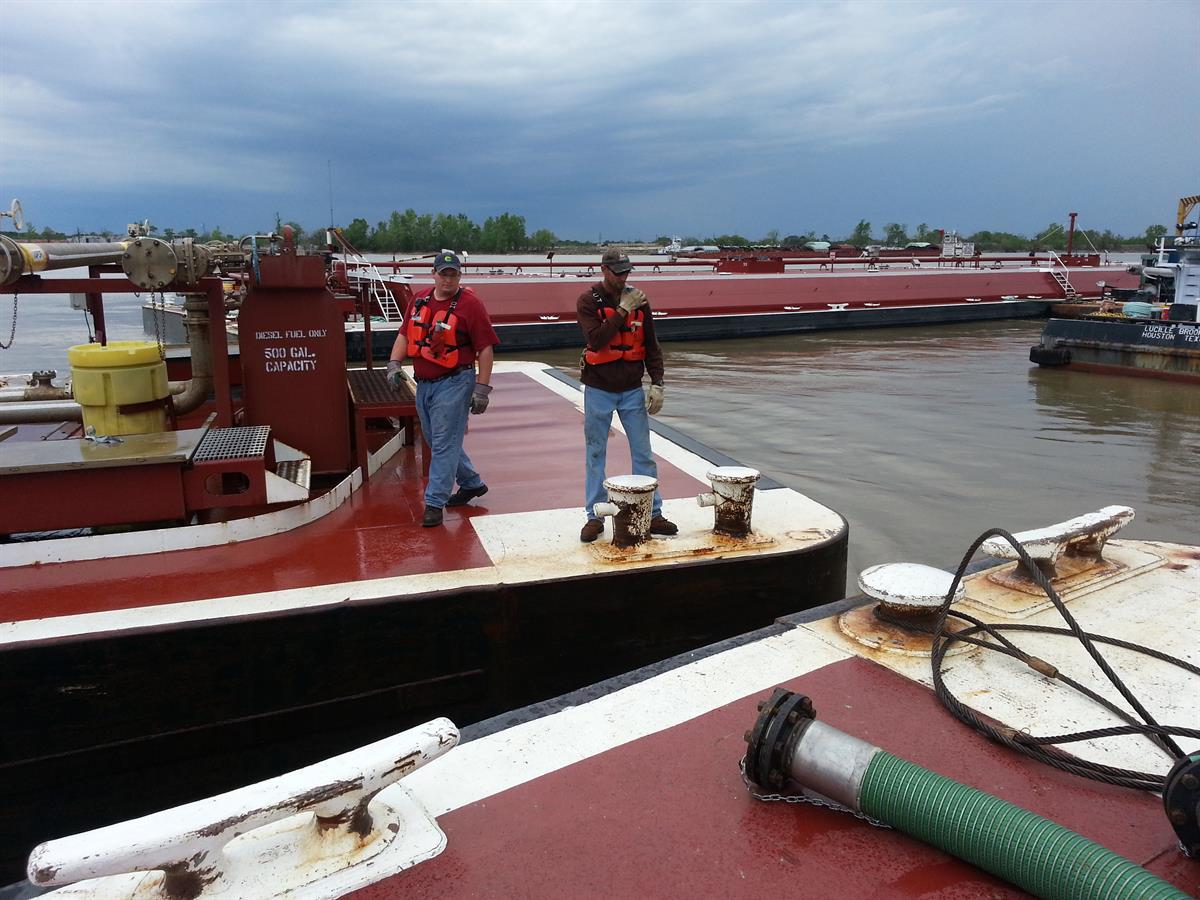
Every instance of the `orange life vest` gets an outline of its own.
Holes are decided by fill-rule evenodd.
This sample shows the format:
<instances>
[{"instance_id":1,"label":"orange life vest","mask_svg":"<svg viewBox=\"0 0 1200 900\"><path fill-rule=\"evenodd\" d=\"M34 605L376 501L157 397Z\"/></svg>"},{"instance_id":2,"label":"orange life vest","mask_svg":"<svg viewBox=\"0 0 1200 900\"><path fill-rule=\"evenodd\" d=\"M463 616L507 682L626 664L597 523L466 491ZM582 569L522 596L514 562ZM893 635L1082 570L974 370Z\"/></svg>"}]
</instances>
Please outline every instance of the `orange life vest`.
<instances>
[{"instance_id":1,"label":"orange life vest","mask_svg":"<svg viewBox=\"0 0 1200 900\"><path fill-rule=\"evenodd\" d=\"M618 360L639 361L644 360L646 355L644 330L645 316L644 309L640 308L627 316L608 347L601 350L586 349L584 359L587 364L595 365L613 362ZM593 294L600 305L599 310L610 322L614 317L620 318L622 312L617 308L602 306L600 296L593 290Z\"/></svg>"},{"instance_id":2,"label":"orange life vest","mask_svg":"<svg viewBox=\"0 0 1200 900\"><path fill-rule=\"evenodd\" d=\"M461 292L461 288L451 300L448 309L433 314L428 304L429 296L419 297L414 301L414 305L406 326L406 338L411 348L415 347L420 356L430 362L446 368L456 368L459 362L458 318L455 311ZM410 349L410 354L416 354Z\"/></svg>"}]
</instances>

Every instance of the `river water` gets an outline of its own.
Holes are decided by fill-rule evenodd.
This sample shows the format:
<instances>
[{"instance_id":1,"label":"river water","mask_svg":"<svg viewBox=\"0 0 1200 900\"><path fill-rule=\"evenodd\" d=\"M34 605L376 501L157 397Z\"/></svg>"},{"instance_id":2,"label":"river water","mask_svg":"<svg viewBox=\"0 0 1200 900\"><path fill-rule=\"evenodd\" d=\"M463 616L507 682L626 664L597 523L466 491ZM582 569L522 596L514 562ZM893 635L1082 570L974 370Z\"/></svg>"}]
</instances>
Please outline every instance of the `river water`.
<instances>
[{"instance_id":1,"label":"river water","mask_svg":"<svg viewBox=\"0 0 1200 900\"><path fill-rule=\"evenodd\" d=\"M1195 477L1200 459L1200 387L1139 378L1042 369L1028 362L1028 349L1040 336L1040 319L1008 322L837 332L758 339L664 345L667 388L662 421L840 512L850 524L849 581L865 566L890 561L920 562L952 569L975 537L992 526L1018 531L1050 524L1112 504L1131 505L1138 515L1121 535L1200 544L1200 509ZM567 372L576 371L578 351L554 351L542 356Z\"/></svg>"},{"instance_id":2,"label":"river water","mask_svg":"<svg viewBox=\"0 0 1200 900\"><path fill-rule=\"evenodd\" d=\"M976 535L993 526L1015 531L1053 523L1112 504L1132 505L1138 517L1121 535L1200 544L1200 509L1195 476L1200 466L1200 387L1147 379L1040 369L1028 362L1028 349L1040 335L1039 319L1008 322L836 332L759 339L665 344L667 392L662 421L840 512L850 524L850 589L857 571L879 562L910 561L952 568ZM64 296L21 297L14 347L0 353L0 372L26 372L38 366L67 371L65 347L88 339L82 312L71 310ZM139 299L114 295L105 299L110 339L143 339ZM577 374L577 349L523 354ZM8 342L12 298L0 295L0 341Z\"/></svg>"}]
</instances>

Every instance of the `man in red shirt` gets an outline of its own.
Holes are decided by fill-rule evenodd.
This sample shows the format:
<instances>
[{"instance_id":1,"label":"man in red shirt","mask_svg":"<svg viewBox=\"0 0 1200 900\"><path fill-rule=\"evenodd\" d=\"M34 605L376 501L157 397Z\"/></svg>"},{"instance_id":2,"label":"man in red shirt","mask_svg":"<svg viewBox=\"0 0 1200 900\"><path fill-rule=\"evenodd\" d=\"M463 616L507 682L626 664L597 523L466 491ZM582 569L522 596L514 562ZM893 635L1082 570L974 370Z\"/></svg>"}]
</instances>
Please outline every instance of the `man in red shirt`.
<instances>
[{"instance_id":1,"label":"man in red shirt","mask_svg":"<svg viewBox=\"0 0 1200 900\"><path fill-rule=\"evenodd\" d=\"M396 389L402 380L401 361L411 356L416 383L416 403L424 439L430 447L431 455L422 524L426 527L442 525L444 506L459 506L487 493L488 489L463 448L468 413L481 415L488 407L494 347L499 341L482 301L470 288L461 286L461 262L454 253L444 252L437 255L434 265L434 288L417 295L405 316L405 325L396 338L387 368L387 380ZM451 493L456 482L460 489Z\"/></svg>"}]
</instances>

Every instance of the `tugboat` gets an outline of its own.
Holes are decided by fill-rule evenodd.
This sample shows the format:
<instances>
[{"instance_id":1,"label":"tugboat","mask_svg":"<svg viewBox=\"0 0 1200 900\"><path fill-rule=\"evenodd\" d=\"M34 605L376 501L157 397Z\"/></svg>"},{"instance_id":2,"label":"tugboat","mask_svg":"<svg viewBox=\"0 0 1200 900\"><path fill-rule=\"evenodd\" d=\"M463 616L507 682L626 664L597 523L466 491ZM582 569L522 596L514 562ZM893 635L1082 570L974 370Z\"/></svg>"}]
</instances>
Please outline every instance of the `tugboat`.
<instances>
[{"instance_id":1,"label":"tugboat","mask_svg":"<svg viewBox=\"0 0 1200 900\"><path fill-rule=\"evenodd\" d=\"M1141 289L1117 310L1115 302L1112 309L1074 319L1050 318L1037 345L1030 348L1029 360L1043 367L1060 367L1112 374L1146 376L1200 384L1200 222L1184 220L1200 201L1200 196L1181 198L1173 247L1168 248L1164 237L1151 264L1143 266Z\"/></svg>"}]
</instances>

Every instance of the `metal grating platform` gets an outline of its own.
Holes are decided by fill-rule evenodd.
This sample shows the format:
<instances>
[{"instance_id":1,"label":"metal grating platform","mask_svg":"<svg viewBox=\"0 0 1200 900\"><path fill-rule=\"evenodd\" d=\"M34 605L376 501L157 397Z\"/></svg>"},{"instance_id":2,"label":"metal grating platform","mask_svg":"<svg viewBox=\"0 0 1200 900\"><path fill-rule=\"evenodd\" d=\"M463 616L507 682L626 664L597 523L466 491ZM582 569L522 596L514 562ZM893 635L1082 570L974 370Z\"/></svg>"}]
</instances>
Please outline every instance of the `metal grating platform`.
<instances>
[{"instance_id":1,"label":"metal grating platform","mask_svg":"<svg viewBox=\"0 0 1200 900\"><path fill-rule=\"evenodd\" d=\"M356 406L394 406L398 404L410 404L416 401L409 384L402 384L399 390L394 390L387 384L385 370L375 369L373 370L354 370L347 373L352 397Z\"/></svg>"},{"instance_id":2,"label":"metal grating platform","mask_svg":"<svg viewBox=\"0 0 1200 900\"><path fill-rule=\"evenodd\" d=\"M270 426L245 426L243 427L219 428L210 429L202 440L193 457L194 462L264 457L270 436Z\"/></svg>"}]
</instances>

